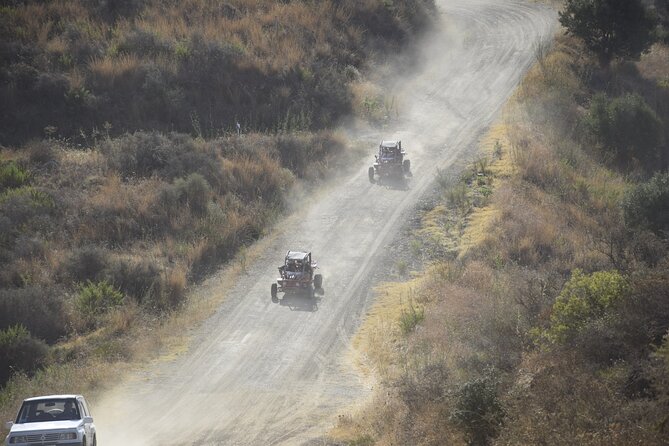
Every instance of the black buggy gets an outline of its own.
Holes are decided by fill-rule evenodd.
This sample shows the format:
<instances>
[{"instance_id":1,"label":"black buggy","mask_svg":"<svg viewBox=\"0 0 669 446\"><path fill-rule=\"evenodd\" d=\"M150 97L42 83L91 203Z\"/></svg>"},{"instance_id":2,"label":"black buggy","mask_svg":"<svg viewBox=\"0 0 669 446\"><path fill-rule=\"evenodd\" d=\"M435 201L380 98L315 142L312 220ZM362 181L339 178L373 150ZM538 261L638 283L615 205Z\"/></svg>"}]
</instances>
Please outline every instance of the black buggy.
<instances>
[{"instance_id":1,"label":"black buggy","mask_svg":"<svg viewBox=\"0 0 669 446\"><path fill-rule=\"evenodd\" d=\"M379 147L379 151L375 158L373 166L369 168L368 172L370 182L374 182L377 175L380 179L387 178L404 179L404 175L410 175L410 160L405 159L406 152L402 148L402 141L382 141Z\"/></svg>"},{"instance_id":2,"label":"black buggy","mask_svg":"<svg viewBox=\"0 0 669 446\"><path fill-rule=\"evenodd\" d=\"M322 288L323 279L321 274L313 274L318 267L316 262L312 261L312 257L310 252L296 251L288 251L285 257L284 264L278 268L280 276L271 286L271 296L273 301L278 301L278 292L301 291L306 291L313 295L314 291Z\"/></svg>"}]
</instances>

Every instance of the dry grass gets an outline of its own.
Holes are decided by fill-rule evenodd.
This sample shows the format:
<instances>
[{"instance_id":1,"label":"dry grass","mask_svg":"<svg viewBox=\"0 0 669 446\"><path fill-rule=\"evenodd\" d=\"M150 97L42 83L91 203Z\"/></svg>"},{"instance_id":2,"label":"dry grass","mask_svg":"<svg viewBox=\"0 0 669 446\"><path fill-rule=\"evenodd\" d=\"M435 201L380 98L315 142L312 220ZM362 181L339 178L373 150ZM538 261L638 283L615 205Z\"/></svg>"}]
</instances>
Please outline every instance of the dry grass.
<instances>
[{"instance_id":1,"label":"dry grass","mask_svg":"<svg viewBox=\"0 0 669 446\"><path fill-rule=\"evenodd\" d=\"M637 65L639 71L643 77L654 80L660 84L664 82L664 88L669 88L669 76L666 71L667 65L667 60L669 60L669 45L659 43L654 45L649 53L642 56L641 60Z\"/></svg>"},{"instance_id":2,"label":"dry grass","mask_svg":"<svg viewBox=\"0 0 669 446\"><path fill-rule=\"evenodd\" d=\"M391 379L397 376L398 370L402 368L402 358L398 357L398 349L402 334L400 319L402 314L414 300L413 291L418 284L416 280L406 283L385 283L375 290L377 297L373 306L368 313L363 324L353 341L353 345L356 357L355 361L359 368L369 377L375 377L385 380Z\"/></svg>"}]
</instances>

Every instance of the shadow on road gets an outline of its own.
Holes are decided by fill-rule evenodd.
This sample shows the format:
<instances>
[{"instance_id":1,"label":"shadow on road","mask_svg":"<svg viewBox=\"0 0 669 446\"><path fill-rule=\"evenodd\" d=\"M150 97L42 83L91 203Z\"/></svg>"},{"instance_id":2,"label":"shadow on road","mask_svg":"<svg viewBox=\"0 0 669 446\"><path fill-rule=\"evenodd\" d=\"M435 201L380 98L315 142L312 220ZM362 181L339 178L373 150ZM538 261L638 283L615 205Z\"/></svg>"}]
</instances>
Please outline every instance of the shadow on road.
<instances>
[{"instance_id":1,"label":"shadow on road","mask_svg":"<svg viewBox=\"0 0 669 446\"><path fill-rule=\"evenodd\" d=\"M313 312L318 311L318 306L324 294L324 289L314 290L313 297L309 291L288 292L284 294L282 298L277 299L280 306L288 307L292 311L308 311Z\"/></svg>"},{"instance_id":2,"label":"shadow on road","mask_svg":"<svg viewBox=\"0 0 669 446\"><path fill-rule=\"evenodd\" d=\"M397 190L405 190L403 191L409 190L409 178L403 177L382 177L373 181L380 186L384 186L388 189Z\"/></svg>"}]
</instances>

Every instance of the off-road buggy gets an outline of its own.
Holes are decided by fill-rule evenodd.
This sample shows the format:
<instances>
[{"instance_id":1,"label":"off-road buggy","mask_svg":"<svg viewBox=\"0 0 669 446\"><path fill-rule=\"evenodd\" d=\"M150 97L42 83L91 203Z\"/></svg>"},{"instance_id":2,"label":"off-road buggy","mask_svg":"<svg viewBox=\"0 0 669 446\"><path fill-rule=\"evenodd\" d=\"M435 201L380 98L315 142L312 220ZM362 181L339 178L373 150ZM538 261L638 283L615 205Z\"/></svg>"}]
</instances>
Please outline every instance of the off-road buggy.
<instances>
[{"instance_id":1,"label":"off-road buggy","mask_svg":"<svg viewBox=\"0 0 669 446\"><path fill-rule=\"evenodd\" d=\"M381 178L391 177L398 178L404 178L404 175L410 175L410 160L404 158L406 152L402 150L402 141L382 141L379 147L379 152L375 157L376 159L373 165L368 171L370 183L375 181L375 174Z\"/></svg>"},{"instance_id":2,"label":"off-road buggy","mask_svg":"<svg viewBox=\"0 0 669 446\"><path fill-rule=\"evenodd\" d=\"M312 260L311 252L293 251L288 251L285 257L284 264L278 268L280 276L275 283L271 284L271 296L273 301L277 300L278 292L299 291L299 290L306 291L313 295L314 290L321 290L323 281L322 275L318 274L314 274L314 270L318 268L317 263Z\"/></svg>"}]
</instances>

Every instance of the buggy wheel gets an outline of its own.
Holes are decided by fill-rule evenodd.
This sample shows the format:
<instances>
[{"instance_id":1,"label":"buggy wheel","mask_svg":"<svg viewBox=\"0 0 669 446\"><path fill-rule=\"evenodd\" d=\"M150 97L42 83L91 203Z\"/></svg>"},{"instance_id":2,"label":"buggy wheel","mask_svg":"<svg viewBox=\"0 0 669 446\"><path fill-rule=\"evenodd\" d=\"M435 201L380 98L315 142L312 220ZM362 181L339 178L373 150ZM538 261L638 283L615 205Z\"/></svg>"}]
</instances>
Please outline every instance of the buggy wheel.
<instances>
[{"instance_id":1,"label":"buggy wheel","mask_svg":"<svg viewBox=\"0 0 669 446\"><path fill-rule=\"evenodd\" d=\"M318 274L316 274L314 278L314 288L317 289L321 289L322 287L323 280L322 275Z\"/></svg>"},{"instance_id":2,"label":"buggy wheel","mask_svg":"<svg viewBox=\"0 0 669 446\"><path fill-rule=\"evenodd\" d=\"M277 284L275 283L274 282L271 286L271 297L273 302L277 301L278 300L277 297L278 294L277 289Z\"/></svg>"},{"instance_id":3,"label":"buggy wheel","mask_svg":"<svg viewBox=\"0 0 669 446\"><path fill-rule=\"evenodd\" d=\"M369 181L373 183L374 181L374 176L375 172L374 171L374 167L369 167L368 171Z\"/></svg>"},{"instance_id":4,"label":"buggy wheel","mask_svg":"<svg viewBox=\"0 0 669 446\"><path fill-rule=\"evenodd\" d=\"M410 159L409 161L408 159L403 161L403 170L405 174L409 174L410 172Z\"/></svg>"}]
</instances>

